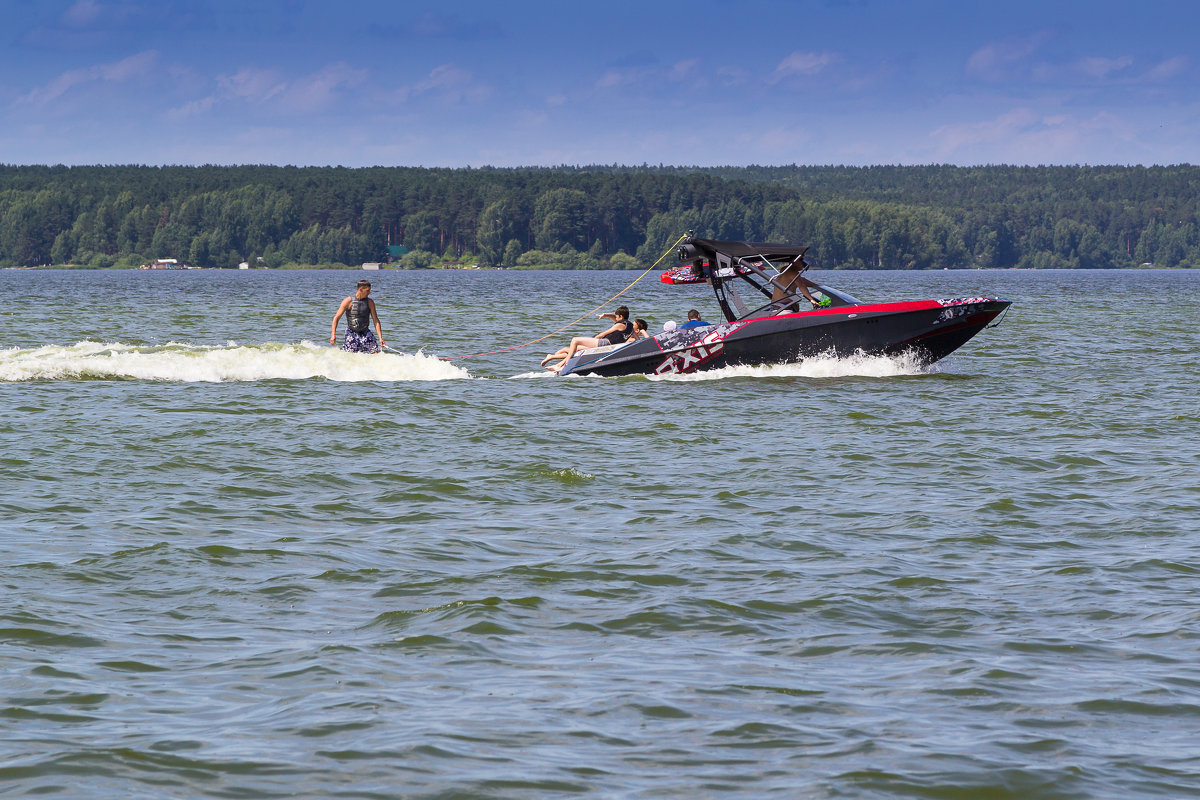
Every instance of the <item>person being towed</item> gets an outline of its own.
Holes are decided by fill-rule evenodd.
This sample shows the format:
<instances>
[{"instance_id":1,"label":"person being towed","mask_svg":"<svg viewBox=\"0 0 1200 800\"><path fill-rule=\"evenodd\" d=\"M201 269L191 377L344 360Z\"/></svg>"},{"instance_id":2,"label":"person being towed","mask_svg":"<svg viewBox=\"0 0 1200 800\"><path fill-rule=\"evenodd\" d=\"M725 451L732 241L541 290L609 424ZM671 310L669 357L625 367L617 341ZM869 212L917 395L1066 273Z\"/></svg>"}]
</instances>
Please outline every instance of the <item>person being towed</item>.
<instances>
[{"instance_id":1,"label":"person being towed","mask_svg":"<svg viewBox=\"0 0 1200 800\"><path fill-rule=\"evenodd\" d=\"M370 299L371 285L367 280L360 280L357 284L355 294L342 300L333 319L330 340L331 346L336 344L339 319L345 314L347 321L347 329L343 340L342 349L347 352L366 353L379 353L386 345L374 301ZM373 320L378 339L370 329L370 325Z\"/></svg>"}]
</instances>

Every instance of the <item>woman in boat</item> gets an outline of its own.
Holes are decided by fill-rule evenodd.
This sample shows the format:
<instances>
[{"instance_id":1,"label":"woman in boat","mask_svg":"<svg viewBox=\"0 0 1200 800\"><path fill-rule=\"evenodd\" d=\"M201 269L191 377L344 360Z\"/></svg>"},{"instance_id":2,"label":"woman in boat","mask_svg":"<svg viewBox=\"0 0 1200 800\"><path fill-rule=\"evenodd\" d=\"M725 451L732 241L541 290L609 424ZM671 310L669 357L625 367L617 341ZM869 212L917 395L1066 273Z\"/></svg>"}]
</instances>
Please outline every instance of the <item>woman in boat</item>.
<instances>
[{"instance_id":1,"label":"woman in boat","mask_svg":"<svg viewBox=\"0 0 1200 800\"><path fill-rule=\"evenodd\" d=\"M614 320L614 324L605 330L592 337L573 337L569 345L553 353L548 354L541 362L541 366L546 366L551 360L562 359L561 363L548 368L554 370L558 369L580 349L585 349L623 343L633 335L633 325L629 320L629 309L625 306L620 306L613 312L606 312L596 316Z\"/></svg>"}]
</instances>

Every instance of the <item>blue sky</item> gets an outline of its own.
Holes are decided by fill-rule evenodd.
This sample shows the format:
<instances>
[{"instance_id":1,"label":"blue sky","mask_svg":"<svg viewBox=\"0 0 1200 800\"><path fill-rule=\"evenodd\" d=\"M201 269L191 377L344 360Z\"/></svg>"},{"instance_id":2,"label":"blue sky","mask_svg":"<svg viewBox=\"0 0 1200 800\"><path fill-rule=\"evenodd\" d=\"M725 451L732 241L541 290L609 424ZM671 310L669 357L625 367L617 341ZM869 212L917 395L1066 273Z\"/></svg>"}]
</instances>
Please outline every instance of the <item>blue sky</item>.
<instances>
[{"instance_id":1,"label":"blue sky","mask_svg":"<svg viewBox=\"0 0 1200 800\"><path fill-rule=\"evenodd\" d=\"M574 3L347 0L0 0L0 164L240 164L448 166L665 163L678 165L811 164L1200 164L1200 4L1192 0L1005 0L754 0Z\"/></svg>"}]
</instances>

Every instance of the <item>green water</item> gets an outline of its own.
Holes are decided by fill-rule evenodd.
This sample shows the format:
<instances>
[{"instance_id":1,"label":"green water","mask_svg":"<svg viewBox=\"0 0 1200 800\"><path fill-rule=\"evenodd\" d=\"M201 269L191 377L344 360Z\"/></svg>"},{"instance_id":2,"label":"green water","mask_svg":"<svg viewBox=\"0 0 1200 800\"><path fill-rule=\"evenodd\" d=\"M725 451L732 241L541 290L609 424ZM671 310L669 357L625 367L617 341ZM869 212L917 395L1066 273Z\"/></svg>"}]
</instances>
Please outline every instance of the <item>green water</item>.
<instances>
[{"instance_id":1,"label":"green water","mask_svg":"<svg viewBox=\"0 0 1200 800\"><path fill-rule=\"evenodd\" d=\"M387 341L406 355L352 356L325 347L333 312L357 273L101 273L0 271L0 795L84 797L638 797L1178 798L1200 787L1200 528L1199 274L1188 272L1052 272L824 273L832 284L868 301L1000 294L1016 302L1006 319L930 371L876 358L737 370L682 380L545 378L535 366L548 345L444 363L433 357L491 351L541 337L626 287L632 273L382 273L371 275ZM621 298L654 326L714 306L704 287L662 287L650 277Z\"/></svg>"}]
</instances>

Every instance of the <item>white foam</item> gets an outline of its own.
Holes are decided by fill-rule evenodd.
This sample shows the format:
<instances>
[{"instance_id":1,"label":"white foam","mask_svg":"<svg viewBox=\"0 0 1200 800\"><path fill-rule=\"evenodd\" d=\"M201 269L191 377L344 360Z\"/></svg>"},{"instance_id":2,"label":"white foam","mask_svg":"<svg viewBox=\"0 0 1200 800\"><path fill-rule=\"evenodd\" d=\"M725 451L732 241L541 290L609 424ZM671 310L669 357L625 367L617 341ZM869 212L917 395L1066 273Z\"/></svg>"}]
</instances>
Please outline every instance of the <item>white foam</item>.
<instances>
[{"instance_id":1,"label":"white foam","mask_svg":"<svg viewBox=\"0 0 1200 800\"><path fill-rule=\"evenodd\" d=\"M104 379L130 379L177 382L217 382L323 378L336 381L423 381L471 378L466 370L427 354L355 354L305 341L295 344L239 345L230 341L226 346L205 346L177 343L160 346L142 346L84 341L71 346L45 346L37 348L0 350L0 381Z\"/></svg>"},{"instance_id":2,"label":"white foam","mask_svg":"<svg viewBox=\"0 0 1200 800\"><path fill-rule=\"evenodd\" d=\"M764 378L791 377L819 378L860 377L888 377L923 374L937 371L935 366L924 366L912 353L893 357L858 354L842 358L831 355L822 355L795 362L782 364L747 366L733 366L685 374L645 375L649 380L685 382L720 380L739 377ZM512 379L557 377L556 373L549 371L515 374ZM604 379L594 373L584 374L571 373L565 378Z\"/></svg>"},{"instance_id":3,"label":"white foam","mask_svg":"<svg viewBox=\"0 0 1200 800\"><path fill-rule=\"evenodd\" d=\"M541 371L521 373L513 376L511 379L524 379L547 378L557 377L557 374L549 370L541 370Z\"/></svg>"},{"instance_id":4,"label":"white foam","mask_svg":"<svg viewBox=\"0 0 1200 800\"><path fill-rule=\"evenodd\" d=\"M931 371L911 354L893 357L857 354L852 356L840 358L830 355L823 355L783 364L748 366L730 366L713 370L686 374L673 374L649 376L651 380L674 381L705 381L741 377L767 378L788 377L819 378L864 377L890 377L923 374Z\"/></svg>"}]
</instances>

